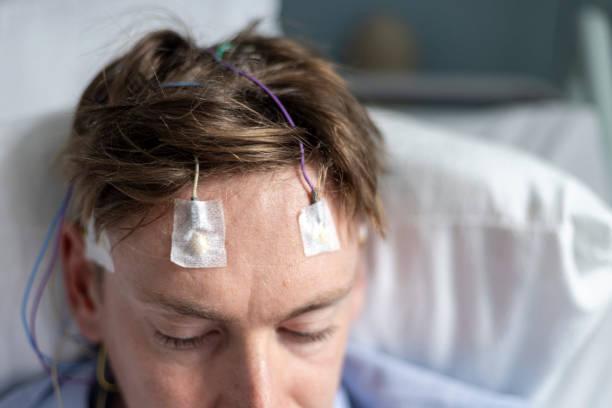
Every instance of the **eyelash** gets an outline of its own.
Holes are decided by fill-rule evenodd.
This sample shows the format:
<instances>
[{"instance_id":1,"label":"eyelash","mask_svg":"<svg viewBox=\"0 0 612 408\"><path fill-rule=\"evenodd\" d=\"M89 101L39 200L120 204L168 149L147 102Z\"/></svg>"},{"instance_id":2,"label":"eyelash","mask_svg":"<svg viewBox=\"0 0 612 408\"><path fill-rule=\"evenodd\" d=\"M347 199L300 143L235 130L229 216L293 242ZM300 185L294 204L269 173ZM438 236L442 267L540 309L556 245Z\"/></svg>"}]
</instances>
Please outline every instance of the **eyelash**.
<instances>
[{"instance_id":1,"label":"eyelash","mask_svg":"<svg viewBox=\"0 0 612 408\"><path fill-rule=\"evenodd\" d=\"M284 333L292 337L300 343L312 343L321 342L326 340L336 331L336 326L332 326L317 332L300 332L283 329Z\"/></svg>"},{"instance_id":2,"label":"eyelash","mask_svg":"<svg viewBox=\"0 0 612 408\"><path fill-rule=\"evenodd\" d=\"M163 346L177 350L187 350L196 348L203 344L208 334L190 338L179 338L166 335L156 330L155 332L155 336ZM282 332L292 337L299 343L305 344L325 341L334 333L337 327L333 326L317 332L300 332L283 329Z\"/></svg>"},{"instance_id":3,"label":"eyelash","mask_svg":"<svg viewBox=\"0 0 612 408\"><path fill-rule=\"evenodd\" d=\"M158 341L164 346L172 349L181 350L186 350L196 348L201 345L204 341L207 334L195 337L189 338L178 338L166 335L158 331L155 331L155 336Z\"/></svg>"}]
</instances>

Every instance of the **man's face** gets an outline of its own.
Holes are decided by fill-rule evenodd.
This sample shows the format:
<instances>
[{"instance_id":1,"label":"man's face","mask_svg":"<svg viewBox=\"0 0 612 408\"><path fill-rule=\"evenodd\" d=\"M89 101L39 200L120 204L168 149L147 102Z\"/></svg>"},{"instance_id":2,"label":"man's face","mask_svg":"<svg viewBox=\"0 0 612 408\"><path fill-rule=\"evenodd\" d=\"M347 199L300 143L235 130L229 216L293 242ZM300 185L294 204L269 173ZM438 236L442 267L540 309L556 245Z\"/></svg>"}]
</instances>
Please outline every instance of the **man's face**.
<instances>
[{"instance_id":1,"label":"man's face","mask_svg":"<svg viewBox=\"0 0 612 408\"><path fill-rule=\"evenodd\" d=\"M221 199L224 207L226 230L227 267L190 269L177 266L169 260L173 215L171 211L118 244L112 251L116 272L104 274L101 300L96 301L87 332L90 338L101 341L107 349L111 367L127 407L331 407L337 390L350 323L357 314L363 294L363 275L359 269L359 249L355 229L329 199L342 247L340 251L305 258L297 219L300 209L309 204L307 193L294 168L277 172L237 177L221 182L204 182L197 193L200 200ZM187 188L177 198L189 199L191 189ZM114 229L110 234L112 243L119 235Z\"/></svg>"}]
</instances>

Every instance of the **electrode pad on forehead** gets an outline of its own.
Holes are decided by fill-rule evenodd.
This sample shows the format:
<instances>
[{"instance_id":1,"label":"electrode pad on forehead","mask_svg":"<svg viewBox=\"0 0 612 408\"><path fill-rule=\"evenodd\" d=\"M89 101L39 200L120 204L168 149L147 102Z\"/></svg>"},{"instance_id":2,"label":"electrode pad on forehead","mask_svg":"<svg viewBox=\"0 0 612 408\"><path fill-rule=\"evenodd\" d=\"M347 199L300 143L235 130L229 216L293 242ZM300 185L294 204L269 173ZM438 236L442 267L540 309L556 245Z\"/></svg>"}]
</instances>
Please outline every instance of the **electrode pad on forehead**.
<instances>
[{"instance_id":1,"label":"electrode pad on forehead","mask_svg":"<svg viewBox=\"0 0 612 408\"><path fill-rule=\"evenodd\" d=\"M111 256L111 244L105 231L101 231L98 241L96 239L96 235L94 219L92 216L88 222L86 227L85 244L85 257L90 261L94 262L109 272L115 272L113 260Z\"/></svg>"},{"instance_id":2,"label":"electrode pad on forehead","mask_svg":"<svg viewBox=\"0 0 612 408\"><path fill-rule=\"evenodd\" d=\"M227 266L227 260L225 246L225 229L223 207L221 201L217 200L207 201L175 199L174 204L174 220L171 251L171 261L180 266L188 268L202 268L223 267Z\"/></svg>"},{"instance_id":3,"label":"electrode pad on forehead","mask_svg":"<svg viewBox=\"0 0 612 408\"><path fill-rule=\"evenodd\" d=\"M311 256L326 252L331 252L340 249L340 246L333 218L329 207L325 199L322 199L302 209L299 216L299 225L303 242L304 252L305 256Z\"/></svg>"}]
</instances>

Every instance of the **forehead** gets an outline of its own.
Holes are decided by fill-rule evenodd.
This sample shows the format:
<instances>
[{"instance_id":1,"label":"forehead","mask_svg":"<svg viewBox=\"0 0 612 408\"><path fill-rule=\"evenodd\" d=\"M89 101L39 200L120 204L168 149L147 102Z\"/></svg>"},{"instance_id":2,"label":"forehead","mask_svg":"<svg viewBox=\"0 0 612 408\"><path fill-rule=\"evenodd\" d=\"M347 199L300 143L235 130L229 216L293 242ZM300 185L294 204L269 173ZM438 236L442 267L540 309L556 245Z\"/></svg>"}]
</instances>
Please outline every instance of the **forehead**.
<instances>
[{"instance_id":1,"label":"forehead","mask_svg":"<svg viewBox=\"0 0 612 408\"><path fill-rule=\"evenodd\" d=\"M207 304L225 308L229 305L234 305L238 314L241 308L249 308L247 303L272 304L267 307L280 307L283 299L305 300L322 292L347 286L352 280L356 268L357 246L349 221L336 207L328 196L341 244L341 251L309 257L304 256L298 221L299 211L309 204L309 197L296 169L291 168L271 173L245 175L224 180L203 181L198 188L198 200L218 199L223 202L226 231L227 268L183 268L170 262L170 251L173 215L171 211L137 231L114 247L113 256L117 272L112 278L122 280L124 288L140 292L158 292L195 301L207 300ZM189 199L191 189L187 186L176 198Z\"/></svg>"}]
</instances>

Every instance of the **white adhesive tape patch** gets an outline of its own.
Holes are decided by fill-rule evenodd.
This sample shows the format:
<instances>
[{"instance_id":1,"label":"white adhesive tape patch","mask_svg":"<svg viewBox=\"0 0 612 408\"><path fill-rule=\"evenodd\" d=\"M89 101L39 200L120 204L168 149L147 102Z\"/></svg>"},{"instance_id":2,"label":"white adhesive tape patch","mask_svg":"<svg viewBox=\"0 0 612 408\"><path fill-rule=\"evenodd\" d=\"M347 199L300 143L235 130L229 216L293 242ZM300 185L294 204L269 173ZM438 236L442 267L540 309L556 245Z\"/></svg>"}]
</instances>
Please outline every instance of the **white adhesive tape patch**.
<instances>
[{"instance_id":1,"label":"white adhesive tape patch","mask_svg":"<svg viewBox=\"0 0 612 408\"><path fill-rule=\"evenodd\" d=\"M299 216L299 223L304 249L305 256L313 256L321 253L339 250L340 246L333 218L329 207L324 199L302 209Z\"/></svg>"},{"instance_id":2,"label":"white adhesive tape patch","mask_svg":"<svg viewBox=\"0 0 612 408\"><path fill-rule=\"evenodd\" d=\"M171 262L186 268L201 268L224 267L228 264L225 247L225 228L222 202L218 200L205 201L176 199L174 203L174 220L171 251Z\"/></svg>"},{"instance_id":3,"label":"white adhesive tape patch","mask_svg":"<svg viewBox=\"0 0 612 408\"><path fill-rule=\"evenodd\" d=\"M88 222L86 227L85 246L85 258L99 265L109 272L114 272L115 270L113 260L111 254L111 245L105 230L100 233L99 240L96 240L96 236L94 219L92 216Z\"/></svg>"}]
</instances>

